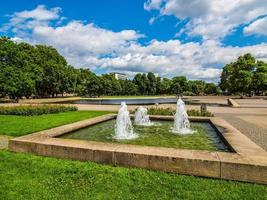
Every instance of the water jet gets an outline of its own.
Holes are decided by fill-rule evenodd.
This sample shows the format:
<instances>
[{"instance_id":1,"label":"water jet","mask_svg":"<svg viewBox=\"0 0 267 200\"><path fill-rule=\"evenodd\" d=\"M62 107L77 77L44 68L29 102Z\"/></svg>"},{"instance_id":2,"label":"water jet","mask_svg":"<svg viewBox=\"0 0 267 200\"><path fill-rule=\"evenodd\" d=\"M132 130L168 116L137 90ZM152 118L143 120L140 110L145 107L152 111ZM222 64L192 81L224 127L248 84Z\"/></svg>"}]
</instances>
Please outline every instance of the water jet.
<instances>
[{"instance_id":1,"label":"water jet","mask_svg":"<svg viewBox=\"0 0 267 200\"><path fill-rule=\"evenodd\" d=\"M121 106L120 106L116 120L116 123L114 128L115 132L114 136L113 134L113 139L120 140L125 140L134 139L138 137L138 135L134 133L133 129L132 124L127 106L125 102L121 102Z\"/></svg>"},{"instance_id":2,"label":"water jet","mask_svg":"<svg viewBox=\"0 0 267 200\"><path fill-rule=\"evenodd\" d=\"M190 128L190 122L188 118L188 115L186 109L185 104L181 98L180 96L177 102L176 111L176 112L174 116L174 125L171 129L171 132L175 134L180 134L184 135L189 134L193 134L195 131Z\"/></svg>"},{"instance_id":3,"label":"water jet","mask_svg":"<svg viewBox=\"0 0 267 200\"><path fill-rule=\"evenodd\" d=\"M135 113L135 116L134 121L136 125L146 126L150 126L154 125L154 123L150 121L149 116L147 113L148 113L148 111L145 107L141 106L140 106Z\"/></svg>"}]
</instances>

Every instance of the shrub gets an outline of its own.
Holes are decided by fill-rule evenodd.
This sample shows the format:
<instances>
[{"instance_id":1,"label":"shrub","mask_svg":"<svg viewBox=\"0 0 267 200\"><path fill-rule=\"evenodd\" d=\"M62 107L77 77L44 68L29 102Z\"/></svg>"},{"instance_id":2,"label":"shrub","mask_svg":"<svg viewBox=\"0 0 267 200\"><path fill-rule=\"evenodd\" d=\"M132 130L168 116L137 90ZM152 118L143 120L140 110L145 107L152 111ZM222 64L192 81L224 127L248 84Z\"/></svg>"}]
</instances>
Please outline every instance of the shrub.
<instances>
[{"instance_id":1,"label":"shrub","mask_svg":"<svg viewBox=\"0 0 267 200\"><path fill-rule=\"evenodd\" d=\"M10 99L2 98L0 98L0 103L15 103L15 101Z\"/></svg>"},{"instance_id":2,"label":"shrub","mask_svg":"<svg viewBox=\"0 0 267 200\"><path fill-rule=\"evenodd\" d=\"M174 115L176 111L174 109L170 108L159 108L153 107L148 109L148 114L151 115ZM207 111L203 111L201 112L200 110L190 109L192 110L188 110L187 112L189 116L199 116L212 117L214 116L211 112Z\"/></svg>"},{"instance_id":3,"label":"shrub","mask_svg":"<svg viewBox=\"0 0 267 200\"><path fill-rule=\"evenodd\" d=\"M64 112L72 111L76 111L78 110L77 107L73 106L54 105L22 105L20 106L0 106L0 114L3 115L17 115L30 116L37 115L48 114Z\"/></svg>"},{"instance_id":4,"label":"shrub","mask_svg":"<svg viewBox=\"0 0 267 200\"><path fill-rule=\"evenodd\" d=\"M195 94L194 93L189 91L186 91L182 93L184 94L182 95L187 96L195 96Z\"/></svg>"}]
</instances>

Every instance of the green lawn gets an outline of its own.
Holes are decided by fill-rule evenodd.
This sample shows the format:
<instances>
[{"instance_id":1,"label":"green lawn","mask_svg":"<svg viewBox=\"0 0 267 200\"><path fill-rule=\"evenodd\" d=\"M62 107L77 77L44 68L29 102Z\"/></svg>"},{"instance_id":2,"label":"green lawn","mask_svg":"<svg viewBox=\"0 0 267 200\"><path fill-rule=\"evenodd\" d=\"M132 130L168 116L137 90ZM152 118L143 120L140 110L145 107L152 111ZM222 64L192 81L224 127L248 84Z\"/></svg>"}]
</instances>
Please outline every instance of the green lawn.
<instances>
[{"instance_id":1,"label":"green lawn","mask_svg":"<svg viewBox=\"0 0 267 200\"><path fill-rule=\"evenodd\" d=\"M70 112L67 112L55 114L48 114L36 116L26 116L4 115L0 115L0 135L19 136L47 129L74 122L86 119L91 118L105 114L109 113L108 112L98 111L74 111Z\"/></svg>"},{"instance_id":2,"label":"green lawn","mask_svg":"<svg viewBox=\"0 0 267 200\"><path fill-rule=\"evenodd\" d=\"M0 153L0 199L7 200L12 200L21 199L25 200L32 199L36 200L41 199L50 199L74 200L79 199L83 200L88 199L153 199L164 199L168 200L173 199L235 199L239 200L252 199L262 200L267 198L267 187L262 185L253 184L211 179L165 173L152 171L141 169L132 169L102 165L89 162L84 162L65 160L35 156L29 154L13 153L1 150Z\"/></svg>"}]
</instances>

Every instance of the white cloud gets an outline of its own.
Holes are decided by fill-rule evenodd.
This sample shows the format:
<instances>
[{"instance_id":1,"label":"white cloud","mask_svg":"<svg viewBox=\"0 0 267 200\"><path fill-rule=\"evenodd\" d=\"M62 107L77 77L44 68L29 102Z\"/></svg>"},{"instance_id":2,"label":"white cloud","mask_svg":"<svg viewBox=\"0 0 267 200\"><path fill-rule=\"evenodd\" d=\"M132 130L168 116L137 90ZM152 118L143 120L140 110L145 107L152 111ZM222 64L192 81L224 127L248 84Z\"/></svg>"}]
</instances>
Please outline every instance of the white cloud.
<instances>
[{"instance_id":1,"label":"white cloud","mask_svg":"<svg viewBox=\"0 0 267 200\"><path fill-rule=\"evenodd\" d=\"M48 23L54 20L58 20L58 22L61 22L64 18L65 17L60 17L61 8L57 7L49 9L47 9L44 5L40 5L35 8L36 9L30 10L25 10L20 12L16 12L11 15L9 15L10 18L9 23L3 25L0 29L0 31L6 31L11 29L13 33L22 34L23 34L25 30L28 30L38 26L44 26L48 25Z\"/></svg>"},{"instance_id":2,"label":"white cloud","mask_svg":"<svg viewBox=\"0 0 267 200\"><path fill-rule=\"evenodd\" d=\"M155 22L156 18L157 17L153 17L149 19L149 24L151 25Z\"/></svg>"},{"instance_id":3,"label":"white cloud","mask_svg":"<svg viewBox=\"0 0 267 200\"><path fill-rule=\"evenodd\" d=\"M258 58L263 60L267 60L267 43L245 47L223 47L218 41L212 40L206 40L202 43L193 42L183 43L178 40L160 41L156 40L152 40L146 45L140 43L138 39L145 36L134 30L124 30L117 32L99 27L92 23L87 23L73 20L63 25L57 23L62 18L58 13L60 9L50 9L41 7L47 13L52 12L56 13L54 16L37 18L32 19L34 15L23 15L23 20L13 25L14 19L21 14L17 13L11 16L9 27L16 37L12 38L16 41L26 41L34 44L40 43L54 46L64 55L70 64L77 67L87 67L93 70L116 71L126 72L130 74L137 72L145 72L152 71L161 75L172 77L178 75L185 75L189 78L194 79L218 80L221 71L220 66L232 61L244 53L251 52ZM40 5L34 10L26 12L35 14L35 10L40 10ZM56 23L51 24L51 20Z\"/></svg>"},{"instance_id":4,"label":"white cloud","mask_svg":"<svg viewBox=\"0 0 267 200\"><path fill-rule=\"evenodd\" d=\"M33 37L39 41L50 44L56 46L60 48L66 48L66 46L68 50L74 50L78 52L76 53L90 52L91 55L105 54L109 54L113 51L127 46L132 42L143 36L135 31L133 30L124 30L119 32L115 32L97 27L93 23L85 24L79 21L72 21L64 26L55 27L47 26L40 26L34 27L32 31Z\"/></svg>"},{"instance_id":5,"label":"white cloud","mask_svg":"<svg viewBox=\"0 0 267 200\"><path fill-rule=\"evenodd\" d=\"M39 5L38 7L33 10L27 10L20 12L15 12L12 16L12 21L15 22L20 22L20 21L29 19L40 20L44 21L45 20L49 20L58 19L59 17L59 12L62 10L58 7L57 7L50 9L45 9L47 8L43 5Z\"/></svg>"},{"instance_id":6,"label":"white cloud","mask_svg":"<svg viewBox=\"0 0 267 200\"><path fill-rule=\"evenodd\" d=\"M144 8L147 10L159 9L161 5L163 2L163 0L148 0L148 1L144 3Z\"/></svg>"},{"instance_id":7,"label":"white cloud","mask_svg":"<svg viewBox=\"0 0 267 200\"><path fill-rule=\"evenodd\" d=\"M146 10L159 10L160 15L175 15L178 19L183 20L189 19L189 22L185 25L184 31L190 36L202 36L204 40L211 39L220 39L231 33L234 29L240 25L245 25L258 18L259 16L267 14L267 1L261 0L189 0L150 0L143 5Z\"/></svg>"},{"instance_id":8,"label":"white cloud","mask_svg":"<svg viewBox=\"0 0 267 200\"><path fill-rule=\"evenodd\" d=\"M199 79L216 80L220 75L222 69L214 67L223 65L232 61L241 55L249 52L253 52L253 55L262 60L267 60L267 44L256 45L248 47L221 47L220 44L214 41L207 41L202 44L190 42L192 43L181 44L179 40L170 40L166 42L161 42L156 40L145 46L138 44L134 44L123 51L125 52L114 58L105 58L100 60L100 68L107 68L115 70L125 70L127 69L133 71L152 71L166 76L185 75L193 79Z\"/></svg>"},{"instance_id":9,"label":"white cloud","mask_svg":"<svg viewBox=\"0 0 267 200\"><path fill-rule=\"evenodd\" d=\"M266 35L267 37L267 17L262 18L258 19L244 28L244 33L249 35L253 34L262 35Z\"/></svg>"}]
</instances>

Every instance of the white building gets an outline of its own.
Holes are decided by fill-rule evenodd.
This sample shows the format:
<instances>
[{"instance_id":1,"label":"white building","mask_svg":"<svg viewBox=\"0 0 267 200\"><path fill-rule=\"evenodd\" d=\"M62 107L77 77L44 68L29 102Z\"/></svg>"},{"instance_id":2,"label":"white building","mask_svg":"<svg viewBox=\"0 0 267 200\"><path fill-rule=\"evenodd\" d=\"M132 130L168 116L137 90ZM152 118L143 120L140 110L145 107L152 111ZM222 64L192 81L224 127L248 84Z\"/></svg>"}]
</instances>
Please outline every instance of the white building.
<instances>
[{"instance_id":1,"label":"white building","mask_svg":"<svg viewBox=\"0 0 267 200\"><path fill-rule=\"evenodd\" d=\"M114 74L115 78L118 80L126 80L127 79L127 75L123 73L119 73L115 72L110 74Z\"/></svg>"}]
</instances>

